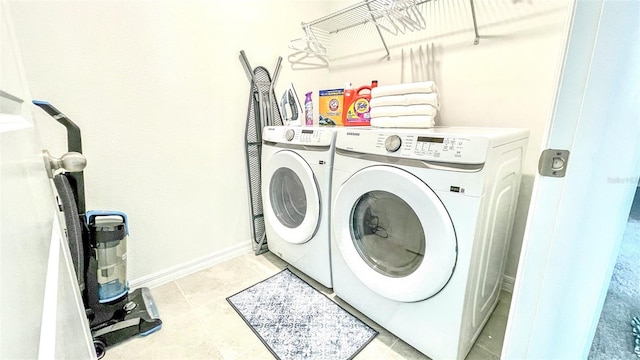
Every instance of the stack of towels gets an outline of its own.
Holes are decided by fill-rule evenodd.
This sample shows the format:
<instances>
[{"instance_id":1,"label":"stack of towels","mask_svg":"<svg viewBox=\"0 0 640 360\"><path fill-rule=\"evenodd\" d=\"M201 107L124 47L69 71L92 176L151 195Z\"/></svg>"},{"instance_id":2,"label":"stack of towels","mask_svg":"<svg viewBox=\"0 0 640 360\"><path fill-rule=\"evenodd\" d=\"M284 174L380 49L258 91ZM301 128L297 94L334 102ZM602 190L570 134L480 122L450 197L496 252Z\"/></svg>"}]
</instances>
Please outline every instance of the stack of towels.
<instances>
[{"instance_id":1,"label":"stack of towels","mask_svg":"<svg viewBox=\"0 0 640 360\"><path fill-rule=\"evenodd\" d=\"M419 128L432 128L435 124L435 118L440 107L437 88L433 81L420 82L382 86L373 88L371 92L370 109L370 125L374 127Z\"/></svg>"}]
</instances>

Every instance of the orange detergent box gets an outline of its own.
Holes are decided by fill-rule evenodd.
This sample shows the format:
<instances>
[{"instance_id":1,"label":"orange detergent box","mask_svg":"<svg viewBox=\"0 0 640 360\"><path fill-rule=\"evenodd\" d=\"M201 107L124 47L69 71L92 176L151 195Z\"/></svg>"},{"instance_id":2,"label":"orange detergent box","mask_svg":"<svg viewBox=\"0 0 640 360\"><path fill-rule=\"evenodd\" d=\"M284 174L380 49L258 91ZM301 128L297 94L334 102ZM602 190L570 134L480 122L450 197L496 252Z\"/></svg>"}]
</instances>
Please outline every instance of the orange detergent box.
<instances>
[{"instance_id":1,"label":"orange detergent box","mask_svg":"<svg viewBox=\"0 0 640 360\"><path fill-rule=\"evenodd\" d=\"M319 125L333 125L342 126L344 98L343 100L344 89L328 89L328 90L319 90L319 103L318 107L319 111Z\"/></svg>"}]
</instances>

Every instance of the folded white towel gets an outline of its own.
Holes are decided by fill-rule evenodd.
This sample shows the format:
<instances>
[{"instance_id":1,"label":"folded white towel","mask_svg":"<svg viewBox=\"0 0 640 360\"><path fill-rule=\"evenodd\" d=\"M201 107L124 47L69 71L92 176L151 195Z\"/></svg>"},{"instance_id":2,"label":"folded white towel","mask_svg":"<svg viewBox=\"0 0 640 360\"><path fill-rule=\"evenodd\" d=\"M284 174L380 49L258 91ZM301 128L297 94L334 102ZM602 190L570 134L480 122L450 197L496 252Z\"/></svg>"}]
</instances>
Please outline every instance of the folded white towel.
<instances>
[{"instance_id":1,"label":"folded white towel","mask_svg":"<svg viewBox=\"0 0 640 360\"><path fill-rule=\"evenodd\" d=\"M413 93L415 94L393 95L376 97L371 99L370 104L371 107L386 106L396 106L419 105L430 105L435 107L439 110L440 105L437 93Z\"/></svg>"},{"instance_id":2,"label":"folded white towel","mask_svg":"<svg viewBox=\"0 0 640 360\"><path fill-rule=\"evenodd\" d=\"M437 110L434 106L428 105L411 105L407 106L388 106L372 107L370 110L370 118L382 117L403 116L421 115L434 116L437 114Z\"/></svg>"},{"instance_id":3,"label":"folded white towel","mask_svg":"<svg viewBox=\"0 0 640 360\"><path fill-rule=\"evenodd\" d=\"M433 116L402 116L400 117L388 117L372 118L370 122L370 126L374 127L391 128L431 128L435 126L435 120Z\"/></svg>"},{"instance_id":4,"label":"folded white towel","mask_svg":"<svg viewBox=\"0 0 640 360\"><path fill-rule=\"evenodd\" d=\"M400 95L418 93L437 93L438 91L436 85L433 81L427 81L423 82L409 83L389 85L380 86L376 87L371 90L371 97L375 98L383 96L396 95Z\"/></svg>"}]
</instances>

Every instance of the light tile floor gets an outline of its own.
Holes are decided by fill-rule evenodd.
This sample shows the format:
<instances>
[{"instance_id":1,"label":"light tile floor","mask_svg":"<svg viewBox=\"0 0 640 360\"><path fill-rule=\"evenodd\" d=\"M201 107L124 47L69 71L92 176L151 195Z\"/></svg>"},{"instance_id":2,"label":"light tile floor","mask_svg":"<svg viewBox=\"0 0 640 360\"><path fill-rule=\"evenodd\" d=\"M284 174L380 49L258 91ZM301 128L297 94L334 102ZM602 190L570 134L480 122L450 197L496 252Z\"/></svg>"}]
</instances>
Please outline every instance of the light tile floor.
<instances>
[{"instance_id":1,"label":"light tile floor","mask_svg":"<svg viewBox=\"0 0 640 360\"><path fill-rule=\"evenodd\" d=\"M163 323L161 330L146 337L136 337L108 349L103 360L130 359L223 359L227 360L274 359L271 354L253 332L227 302L226 298L284 269L288 264L268 252L258 256L248 253L185 277L151 289ZM379 331L379 335L354 358L357 359L429 359L335 296L331 290L324 287L293 268L289 268L295 273L363 321ZM511 294L503 291L498 305L466 359L498 359L501 351L511 298Z\"/></svg>"}]
</instances>

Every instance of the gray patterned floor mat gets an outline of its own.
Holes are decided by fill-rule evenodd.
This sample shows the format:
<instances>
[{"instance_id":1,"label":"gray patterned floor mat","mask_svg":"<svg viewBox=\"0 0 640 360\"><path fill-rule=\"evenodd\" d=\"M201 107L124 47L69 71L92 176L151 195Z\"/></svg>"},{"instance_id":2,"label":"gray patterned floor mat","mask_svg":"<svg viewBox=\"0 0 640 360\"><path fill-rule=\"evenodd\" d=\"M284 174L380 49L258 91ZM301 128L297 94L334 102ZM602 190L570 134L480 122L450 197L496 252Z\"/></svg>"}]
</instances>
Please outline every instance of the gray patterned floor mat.
<instances>
[{"instance_id":1,"label":"gray patterned floor mat","mask_svg":"<svg viewBox=\"0 0 640 360\"><path fill-rule=\"evenodd\" d=\"M227 300L273 354L279 359L319 359L334 360L351 359L376 337L378 332L349 313L327 297L295 275L290 270L286 269L281 272L238 293L227 298Z\"/></svg>"}]
</instances>

